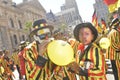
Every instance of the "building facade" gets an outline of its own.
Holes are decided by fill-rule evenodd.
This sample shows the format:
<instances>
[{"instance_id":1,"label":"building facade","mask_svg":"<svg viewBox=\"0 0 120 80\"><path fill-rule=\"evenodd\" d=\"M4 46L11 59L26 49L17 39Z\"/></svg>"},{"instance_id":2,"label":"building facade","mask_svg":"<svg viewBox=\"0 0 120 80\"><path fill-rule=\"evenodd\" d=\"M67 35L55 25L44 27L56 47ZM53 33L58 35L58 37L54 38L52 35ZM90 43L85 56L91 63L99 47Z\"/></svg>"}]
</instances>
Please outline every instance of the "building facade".
<instances>
[{"instance_id":1,"label":"building facade","mask_svg":"<svg viewBox=\"0 0 120 80\"><path fill-rule=\"evenodd\" d=\"M73 26L77 24L82 22L82 19L79 13L78 7L76 1L74 0L65 0L65 4L61 6L61 12L57 13L56 16L62 16L64 18L65 22L67 25L68 26Z\"/></svg>"},{"instance_id":2,"label":"building facade","mask_svg":"<svg viewBox=\"0 0 120 80\"><path fill-rule=\"evenodd\" d=\"M82 19L80 15L79 16L79 12L77 4L75 0L65 0L65 5L64 3L61 7L61 11L57 13L53 13L51 9L50 12L46 13L48 14L46 15L48 20L54 22L54 27L55 25L54 30L56 32L60 31L61 32L71 34L69 35L73 34L73 30L76 25L82 22Z\"/></svg>"},{"instance_id":3,"label":"building facade","mask_svg":"<svg viewBox=\"0 0 120 80\"><path fill-rule=\"evenodd\" d=\"M0 48L1 50L6 49L11 50L9 51L13 51L14 48L17 48L20 42L20 41L25 40L29 39L28 38L29 33L32 29L32 25L30 26L26 26L26 23L30 23L38 19L44 18L45 20L46 18L46 12L44 8L42 6L38 0L23 0L23 2L19 4L17 4L13 2L11 1L13 0L0 0L0 5L1 3L0 8Z\"/></svg>"}]
</instances>

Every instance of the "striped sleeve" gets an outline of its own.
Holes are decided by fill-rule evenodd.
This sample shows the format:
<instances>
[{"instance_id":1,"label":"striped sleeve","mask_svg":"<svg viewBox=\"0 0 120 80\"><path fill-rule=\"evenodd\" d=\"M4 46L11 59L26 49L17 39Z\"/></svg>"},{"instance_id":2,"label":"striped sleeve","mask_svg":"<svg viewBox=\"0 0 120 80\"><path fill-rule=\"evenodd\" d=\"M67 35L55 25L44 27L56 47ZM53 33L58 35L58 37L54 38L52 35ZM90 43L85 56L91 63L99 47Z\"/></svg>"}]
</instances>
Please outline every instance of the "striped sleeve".
<instances>
[{"instance_id":1,"label":"striped sleeve","mask_svg":"<svg viewBox=\"0 0 120 80\"><path fill-rule=\"evenodd\" d=\"M108 36L108 37L110 40L112 44L111 45L113 49L117 51L118 50L119 50L118 44L120 43L120 37L119 33L115 30L111 31L111 32Z\"/></svg>"},{"instance_id":2,"label":"striped sleeve","mask_svg":"<svg viewBox=\"0 0 120 80\"><path fill-rule=\"evenodd\" d=\"M93 68L88 70L88 76L93 77L91 76L95 77L96 75L96 77L100 76L104 76L105 72L105 59L101 52L99 48L91 48L89 52L90 54L89 53L89 58L90 58L94 65L94 67Z\"/></svg>"}]
</instances>

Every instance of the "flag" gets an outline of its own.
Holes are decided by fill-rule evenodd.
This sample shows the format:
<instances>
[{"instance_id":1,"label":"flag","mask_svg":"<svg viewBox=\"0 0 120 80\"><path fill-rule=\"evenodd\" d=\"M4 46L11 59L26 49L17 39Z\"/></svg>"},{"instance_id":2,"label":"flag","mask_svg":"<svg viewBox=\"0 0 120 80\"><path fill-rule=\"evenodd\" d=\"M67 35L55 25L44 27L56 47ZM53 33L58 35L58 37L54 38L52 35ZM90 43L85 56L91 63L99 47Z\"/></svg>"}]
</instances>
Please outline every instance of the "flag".
<instances>
[{"instance_id":1,"label":"flag","mask_svg":"<svg viewBox=\"0 0 120 80\"><path fill-rule=\"evenodd\" d=\"M120 0L118 0L117 8L120 8Z\"/></svg>"},{"instance_id":2,"label":"flag","mask_svg":"<svg viewBox=\"0 0 120 80\"><path fill-rule=\"evenodd\" d=\"M120 8L120 0L104 0L104 2L108 7L110 13L111 13L117 10L118 8L119 6Z\"/></svg>"},{"instance_id":3,"label":"flag","mask_svg":"<svg viewBox=\"0 0 120 80\"><path fill-rule=\"evenodd\" d=\"M96 28L98 24L96 13L96 10L94 10L94 12L92 16L92 23Z\"/></svg>"},{"instance_id":4,"label":"flag","mask_svg":"<svg viewBox=\"0 0 120 80\"><path fill-rule=\"evenodd\" d=\"M98 25L97 29L98 33L102 34L100 33L102 33L102 28L99 22Z\"/></svg>"},{"instance_id":5,"label":"flag","mask_svg":"<svg viewBox=\"0 0 120 80\"><path fill-rule=\"evenodd\" d=\"M106 23L104 19L101 19L101 25L103 30L106 30Z\"/></svg>"}]
</instances>

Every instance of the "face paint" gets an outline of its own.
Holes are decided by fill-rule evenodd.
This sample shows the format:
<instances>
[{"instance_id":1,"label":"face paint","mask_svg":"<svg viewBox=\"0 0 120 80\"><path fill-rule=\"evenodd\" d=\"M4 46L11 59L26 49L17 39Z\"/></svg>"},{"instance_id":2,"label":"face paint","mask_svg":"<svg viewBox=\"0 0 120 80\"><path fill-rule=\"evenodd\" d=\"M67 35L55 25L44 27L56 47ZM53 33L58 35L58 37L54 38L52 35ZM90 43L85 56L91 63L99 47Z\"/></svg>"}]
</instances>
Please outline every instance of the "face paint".
<instances>
[{"instance_id":1,"label":"face paint","mask_svg":"<svg viewBox=\"0 0 120 80\"><path fill-rule=\"evenodd\" d=\"M39 30L38 30L35 36L34 35L34 39L40 43L44 41L44 40L48 40L51 36L51 33L49 29L47 28Z\"/></svg>"},{"instance_id":2,"label":"face paint","mask_svg":"<svg viewBox=\"0 0 120 80\"><path fill-rule=\"evenodd\" d=\"M43 29L36 32L38 33L36 34L41 40L49 38L51 35L51 34L50 30L46 28L47 29Z\"/></svg>"}]
</instances>

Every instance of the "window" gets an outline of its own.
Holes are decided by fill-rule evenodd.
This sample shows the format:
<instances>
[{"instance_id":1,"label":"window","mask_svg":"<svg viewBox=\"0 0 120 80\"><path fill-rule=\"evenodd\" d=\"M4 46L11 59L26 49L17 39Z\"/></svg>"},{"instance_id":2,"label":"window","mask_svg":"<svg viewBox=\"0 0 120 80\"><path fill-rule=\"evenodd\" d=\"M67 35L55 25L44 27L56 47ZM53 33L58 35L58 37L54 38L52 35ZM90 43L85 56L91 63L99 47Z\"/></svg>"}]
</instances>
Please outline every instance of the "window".
<instances>
[{"instance_id":1,"label":"window","mask_svg":"<svg viewBox=\"0 0 120 80\"><path fill-rule=\"evenodd\" d=\"M22 29L22 25L20 20L18 20L19 25L20 29Z\"/></svg>"},{"instance_id":2,"label":"window","mask_svg":"<svg viewBox=\"0 0 120 80\"><path fill-rule=\"evenodd\" d=\"M10 36L11 44L12 44L12 48L13 48L13 44L14 46L12 36Z\"/></svg>"},{"instance_id":3,"label":"window","mask_svg":"<svg viewBox=\"0 0 120 80\"><path fill-rule=\"evenodd\" d=\"M0 41L2 41L2 34L0 30Z\"/></svg>"},{"instance_id":4,"label":"window","mask_svg":"<svg viewBox=\"0 0 120 80\"><path fill-rule=\"evenodd\" d=\"M14 28L14 24L12 19L10 17L10 22L12 27Z\"/></svg>"},{"instance_id":5,"label":"window","mask_svg":"<svg viewBox=\"0 0 120 80\"><path fill-rule=\"evenodd\" d=\"M14 40L16 46L18 44L17 40L17 36L15 35L13 36Z\"/></svg>"},{"instance_id":6,"label":"window","mask_svg":"<svg viewBox=\"0 0 120 80\"><path fill-rule=\"evenodd\" d=\"M5 4L9 3L6 1L8 0L6 0L1 1Z\"/></svg>"},{"instance_id":7,"label":"window","mask_svg":"<svg viewBox=\"0 0 120 80\"><path fill-rule=\"evenodd\" d=\"M22 35L22 40L25 41L25 37L26 36Z\"/></svg>"}]
</instances>

